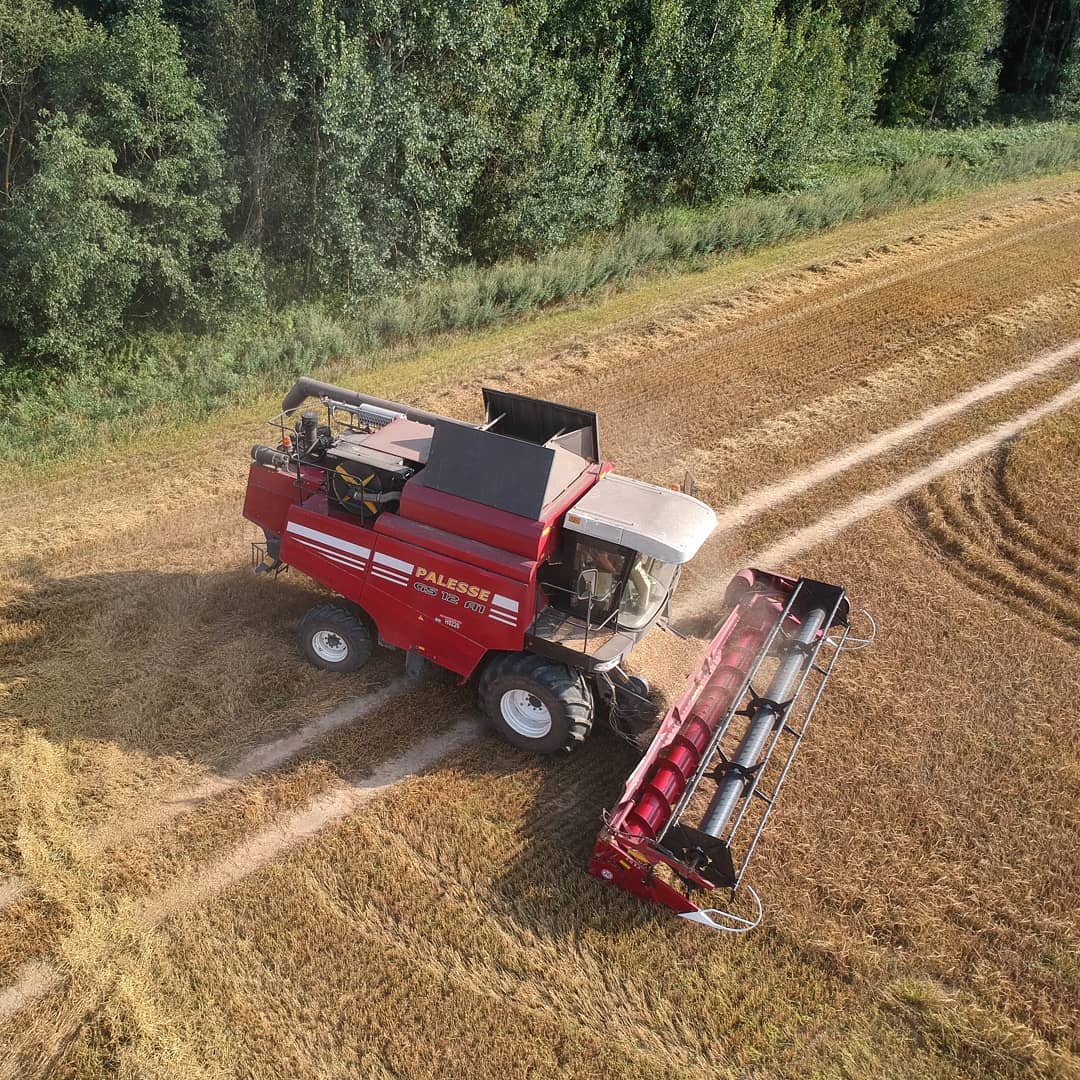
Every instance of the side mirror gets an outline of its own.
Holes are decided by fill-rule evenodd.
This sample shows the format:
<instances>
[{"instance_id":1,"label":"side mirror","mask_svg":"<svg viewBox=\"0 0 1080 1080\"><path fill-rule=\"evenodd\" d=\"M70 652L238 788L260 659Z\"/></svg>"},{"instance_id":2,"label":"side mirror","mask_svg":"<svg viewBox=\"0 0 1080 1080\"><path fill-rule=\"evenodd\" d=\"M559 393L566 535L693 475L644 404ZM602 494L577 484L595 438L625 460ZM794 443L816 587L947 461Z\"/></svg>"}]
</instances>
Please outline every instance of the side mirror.
<instances>
[{"instance_id":1,"label":"side mirror","mask_svg":"<svg viewBox=\"0 0 1080 1080\"><path fill-rule=\"evenodd\" d=\"M588 568L579 573L575 589L575 599L581 601L587 601L594 598L599 571L595 568Z\"/></svg>"}]
</instances>

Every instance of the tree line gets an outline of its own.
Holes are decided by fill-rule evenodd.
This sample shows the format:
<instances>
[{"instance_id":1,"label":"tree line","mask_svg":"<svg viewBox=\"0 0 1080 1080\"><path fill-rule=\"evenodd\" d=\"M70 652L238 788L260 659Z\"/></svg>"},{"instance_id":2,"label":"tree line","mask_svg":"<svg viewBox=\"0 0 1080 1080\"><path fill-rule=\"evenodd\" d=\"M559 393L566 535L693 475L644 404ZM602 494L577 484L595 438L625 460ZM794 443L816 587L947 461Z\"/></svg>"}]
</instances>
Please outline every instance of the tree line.
<instances>
[{"instance_id":1,"label":"tree line","mask_svg":"<svg viewBox=\"0 0 1080 1080\"><path fill-rule=\"evenodd\" d=\"M138 326L211 326L233 311L292 296L319 294L347 304L460 262L538 253L656 207L709 204L741 193L795 187L870 123L956 127L1010 115L1071 115L1080 99L1078 0L446 0L4 0L0 17L0 359L75 365Z\"/></svg>"}]
</instances>

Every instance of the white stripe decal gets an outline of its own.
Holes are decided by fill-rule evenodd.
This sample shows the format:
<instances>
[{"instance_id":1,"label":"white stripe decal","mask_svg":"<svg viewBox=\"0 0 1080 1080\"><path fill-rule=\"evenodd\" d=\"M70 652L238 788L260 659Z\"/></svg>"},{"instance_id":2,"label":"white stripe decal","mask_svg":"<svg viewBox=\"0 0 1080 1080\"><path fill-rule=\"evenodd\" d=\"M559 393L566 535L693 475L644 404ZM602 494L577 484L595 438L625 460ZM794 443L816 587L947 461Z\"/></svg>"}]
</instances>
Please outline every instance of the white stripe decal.
<instances>
[{"instance_id":1,"label":"white stripe decal","mask_svg":"<svg viewBox=\"0 0 1080 1080\"><path fill-rule=\"evenodd\" d=\"M407 586L407 579L397 578L383 572L378 568L372 568L372 575L381 579L395 584L401 587Z\"/></svg>"},{"instance_id":2,"label":"white stripe decal","mask_svg":"<svg viewBox=\"0 0 1080 1080\"><path fill-rule=\"evenodd\" d=\"M407 576L412 574L415 565L378 552L377 552L374 557L375 562L393 568L402 572Z\"/></svg>"},{"instance_id":3,"label":"white stripe decal","mask_svg":"<svg viewBox=\"0 0 1080 1080\"><path fill-rule=\"evenodd\" d=\"M366 564L341 556L328 555L325 557L338 564L362 573L366 570Z\"/></svg>"},{"instance_id":4,"label":"white stripe decal","mask_svg":"<svg viewBox=\"0 0 1080 1080\"><path fill-rule=\"evenodd\" d=\"M361 571L365 570L366 562L339 553L302 539L296 538L296 543L304 545L316 553L329 560Z\"/></svg>"},{"instance_id":5,"label":"white stripe decal","mask_svg":"<svg viewBox=\"0 0 1080 1080\"><path fill-rule=\"evenodd\" d=\"M517 626L517 619L508 616L504 616L500 613L496 611L489 612L489 617L498 622L513 626Z\"/></svg>"},{"instance_id":6,"label":"white stripe decal","mask_svg":"<svg viewBox=\"0 0 1080 1080\"><path fill-rule=\"evenodd\" d=\"M497 593L492 598L492 603L500 607L516 613L519 609L519 602Z\"/></svg>"},{"instance_id":7,"label":"white stripe decal","mask_svg":"<svg viewBox=\"0 0 1080 1080\"><path fill-rule=\"evenodd\" d=\"M409 575L405 574L401 572L373 562L372 569L377 571L382 574L393 577L405 582L409 581Z\"/></svg>"},{"instance_id":8,"label":"white stripe decal","mask_svg":"<svg viewBox=\"0 0 1080 1080\"><path fill-rule=\"evenodd\" d=\"M286 531L318 541L338 550L351 553L360 556L365 559L371 556L371 549L353 543L291 521L287 524Z\"/></svg>"}]
</instances>

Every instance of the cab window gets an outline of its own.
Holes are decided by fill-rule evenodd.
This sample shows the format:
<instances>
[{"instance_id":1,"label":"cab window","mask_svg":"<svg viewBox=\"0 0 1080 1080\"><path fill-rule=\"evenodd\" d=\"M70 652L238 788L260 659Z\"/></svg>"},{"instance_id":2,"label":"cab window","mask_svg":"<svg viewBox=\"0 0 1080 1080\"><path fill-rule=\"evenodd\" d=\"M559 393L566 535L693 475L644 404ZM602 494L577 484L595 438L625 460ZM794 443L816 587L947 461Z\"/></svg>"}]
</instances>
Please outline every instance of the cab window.
<instances>
[{"instance_id":1,"label":"cab window","mask_svg":"<svg viewBox=\"0 0 1080 1080\"><path fill-rule=\"evenodd\" d=\"M618 603L620 589L627 564L627 554L612 546L588 539L580 539L574 552L573 569L575 586L584 571L592 581L591 619L594 625L605 622L614 612ZM573 609L575 614L583 618L587 616L589 600L574 598ZM583 585L588 586L588 580Z\"/></svg>"},{"instance_id":2,"label":"cab window","mask_svg":"<svg viewBox=\"0 0 1080 1080\"><path fill-rule=\"evenodd\" d=\"M635 558L626 582L619 610L619 625L627 629L636 630L643 628L656 617L671 591L678 568L677 564L666 563L654 558L638 554Z\"/></svg>"}]
</instances>

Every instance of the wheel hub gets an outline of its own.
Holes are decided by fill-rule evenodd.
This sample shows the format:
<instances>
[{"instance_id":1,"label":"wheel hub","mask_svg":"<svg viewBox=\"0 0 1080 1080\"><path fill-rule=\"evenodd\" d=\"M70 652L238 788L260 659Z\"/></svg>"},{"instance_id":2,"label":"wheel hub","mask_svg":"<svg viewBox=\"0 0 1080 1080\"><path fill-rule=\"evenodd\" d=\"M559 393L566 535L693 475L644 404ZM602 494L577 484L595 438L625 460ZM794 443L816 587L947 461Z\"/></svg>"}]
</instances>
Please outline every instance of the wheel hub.
<instances>
[{"instance_id":1,"label":"wheel hub","mask_svg":"<svg viewBox=\"0 0 1080 1080\"><path fill-rule=\"evenodd\" d=\"M525 690L510 690L505 692L500 700L500 708L503 719L516 733L530 739L541 739L551 731L552 721L548 708L540 698Z\"/></svg>"},{"instance_id":2,"label":"wheel hub","mask_svg":"<svg viewBox=\"0 0 1080 1080\"><path fill-rule=\"evenodd\" d=\"M311 639L312 649L321 660L328 663L339 663L348 657L349 651L348 643L337 633L327 630L315 632Z\"/></svg>"}]
</instances>

